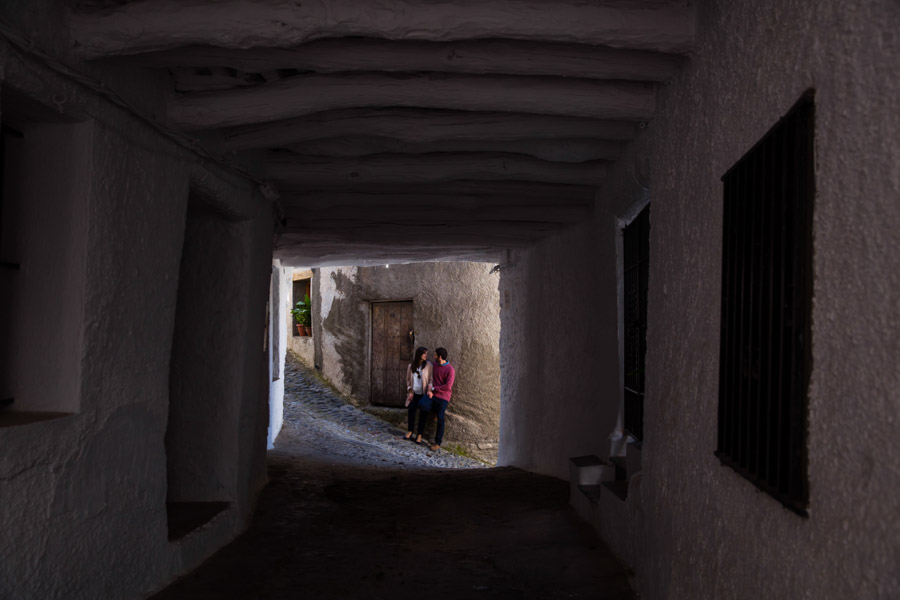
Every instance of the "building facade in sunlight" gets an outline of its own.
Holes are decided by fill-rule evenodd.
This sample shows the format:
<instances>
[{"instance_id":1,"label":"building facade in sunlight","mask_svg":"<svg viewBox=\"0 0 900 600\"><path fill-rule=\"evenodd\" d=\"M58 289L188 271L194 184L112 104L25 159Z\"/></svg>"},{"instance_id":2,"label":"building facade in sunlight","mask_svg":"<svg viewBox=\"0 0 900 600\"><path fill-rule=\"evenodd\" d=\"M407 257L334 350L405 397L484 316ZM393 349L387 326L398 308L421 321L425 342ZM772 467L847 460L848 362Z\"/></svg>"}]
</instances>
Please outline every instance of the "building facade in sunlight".
<instances>
[{"instance_id":1,"label":"building facade in sunlight","mask_svg":"<svg viewBox=\"0 0 900 600\"><path fill-rule=\"evenodd\" d=\"M342 393L402 427L406 427L405 374L415 348L422 346L429 348L429 358L437 346L447 348L456 371L452 400L447 414L446 447L458 446L489 462L497 461L500 403L499 341L500 333L498 275L492 263L430 262L372 267L325 267L291 273L290 286L282 285L283 296L272 301L273 306L290 307L311 291L312 323L310 334L298 332L294 319L290 319L285 337L289 348ZM434 433L431 424L425 435Z\"/></svg>"}]
</instances>

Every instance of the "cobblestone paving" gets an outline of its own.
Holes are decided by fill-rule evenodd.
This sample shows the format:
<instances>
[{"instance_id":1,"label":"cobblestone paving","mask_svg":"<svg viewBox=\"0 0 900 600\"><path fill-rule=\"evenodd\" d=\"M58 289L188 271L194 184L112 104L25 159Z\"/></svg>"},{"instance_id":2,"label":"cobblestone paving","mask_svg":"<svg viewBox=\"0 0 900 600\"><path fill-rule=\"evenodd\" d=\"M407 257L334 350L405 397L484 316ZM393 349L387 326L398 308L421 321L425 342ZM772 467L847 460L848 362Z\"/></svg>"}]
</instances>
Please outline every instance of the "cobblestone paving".
<instances>
[{"instance_id":1,"label":"cobblestone paving","mask_svg":"<svg viewBox=\"0 0 900 600\"><path fill-rule=\"evenodd\" d=\"M405 431L348 403L288 352L285 373L284 425L275 445L275 450L295 451L292 447L298 444L338 461L349 461L359 465L417 468L486 468L485 464L473 459L454 454L442 449L432 453L425 443L419 445L403 438Z\"/></svg>"}]
</instances>

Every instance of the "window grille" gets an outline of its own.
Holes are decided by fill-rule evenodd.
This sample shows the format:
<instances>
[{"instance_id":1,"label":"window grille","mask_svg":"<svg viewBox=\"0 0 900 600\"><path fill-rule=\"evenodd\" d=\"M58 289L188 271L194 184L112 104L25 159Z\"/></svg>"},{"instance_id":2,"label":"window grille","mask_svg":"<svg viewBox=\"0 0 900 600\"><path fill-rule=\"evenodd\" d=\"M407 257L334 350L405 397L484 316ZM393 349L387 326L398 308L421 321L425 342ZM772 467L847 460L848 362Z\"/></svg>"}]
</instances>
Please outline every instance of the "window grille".
<instances>
[{"instance_id":1,"label":"window grille","mask_svg":"<svg viewBox=\"0 0 900 600\"><path fill-rule=\"evenodd\" d=\"M811 360L811 332L810 327L812 259L811 225L815 190L814 167L814 105L812 92L808 92L762 139L723 176L724 190L721 324L717 457L791 510L805 516L808 500L806 433L807 393Z\"/></svg>"},{"instance_id":2,"label":"window grille","mask_svg":"<svg viewBox=\"0 0 900 600\"><path fill-rule=\"evenodd\" d=\"M5 270L17 270L20 268L18 263L11 262L3 259L2 253L4 250L3 240L4 226L4 186L6 171L5 167L6 163L7 141L7 137L23 138L23 134L3 123L0 126L0 269ZM0 410L7 409L11 407L14 403L14 398L8 397L4 388L0 393ZM6 299L0 298L0 305ZM0 323L0 330L4 329ZM0 313L5 318L8 316ZM6 288L3 293L7 293ZM7 387L4 382L3 387ZM4 311L7 309L4 305Z\"/></svg>"},{"instance_id":3,"label":"window grille","mask_svg":"<svg viewBox=\"0 0 900 600\"><path fill-rule=\"evenodd\" d=\"M3 252L4 212L4 184L5 166L7 147L7 137L24 138L23 134L17 130L3 123L0 127L0 252ZM17 270L20 268L18 263L11 262L3 259L2 255L0 255L0 269Z\"/></svg>"},{"instance_id":4,"label":"window grille","mask_svg":"<svg viewBox=\"0 0 900 600\"><path fill-rule=\"evenodd\" d=\"M623 231L624 320L624 362L623 366L624 390L624 427L626 432L639 441L643 439L643 412L647 317L647 299L649 256L649 206L647 206L639 214Z\"/></svg>"}]
</instances>

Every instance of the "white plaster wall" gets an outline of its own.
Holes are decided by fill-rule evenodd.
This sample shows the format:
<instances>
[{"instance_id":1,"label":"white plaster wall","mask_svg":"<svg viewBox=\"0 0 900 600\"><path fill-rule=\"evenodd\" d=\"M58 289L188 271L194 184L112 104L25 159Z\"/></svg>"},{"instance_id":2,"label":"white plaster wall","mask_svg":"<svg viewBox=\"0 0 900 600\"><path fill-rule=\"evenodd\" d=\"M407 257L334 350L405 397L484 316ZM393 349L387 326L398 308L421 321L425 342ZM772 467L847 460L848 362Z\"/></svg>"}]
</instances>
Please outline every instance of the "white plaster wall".
<instances>
[{"instance_id":1,"label":"white plaster wall","mask_svg":"<svg viewBox=\"0 0 900 600\"><path fill-rule=\"evenodd\" d=\"M90 177L76 180L71 212L70 239L60 251L58 270L45 275L83 289L83 306L71 321L80 324L80 383L75 379L76 415L17 427L0 428L0 598L143 598L206 558L244 528L254 496L265 479L266 375L263 336L268 275L271 268L271 211L252 184L209 165L205 166L110 104L32 63L24 65L0 43L0 83L42 100L65 97L64 112L89 124L90 134L82 155L73 158L77 167L88 164ZM240 290L222 301L235 321L218 343L224 348L220 371L232 373L237 387L226 408L235 418L229 443L236 447L229 475L232 506L204 528L175 543L168 543L166 517L167 474L165 444L169 394L168 383L186 202L192 186L240 223L229 270ZM57 17L56 3L35 2L0 5L0 15L26 23L36 39L68 47ZM150 104L162 95L136 72L128 80L131 91L148 91L143 101ZM77 297L54 301L49 313L66 314L80 305ZM44 175L65 176L49 169Z\"/></svg>"},{"instance_id":2,"label":"white plaster wall","mask_svg":"<svg viewBox=\"0 0 900 600\"><path fill-rule=\"evenodd\" d=\"M515 466L568 480L568 457L590 454L604 455L610 447L606 437L615 427L618 411L619 372L609 366L618 364L614 223L590 220L529 249L508 252L501 270L500 292L501 306L501 359L502 395L499 464Z\"/></svg>"},{"instance_id":3,"label":"white plaster wall","mask_svg":"<svg viewBox=\"0 0 900 600\"><path fill-rule=\"evenodd\" d=\"M272 284L270 299L270 352L269 417L267 441L267 448L272 449L283 424L284 396L284 368L288 341L290 333L284 325L286 318L290 318L290 292L292 268L283 268L277 265L272 268Z\"/></svg>"},{"instance_id":4,"label":"white plaster wall","mask_svg":"<svg viewBox=\"0 0 900 600\"><path fill-rule=\"evenodd\" d=\"M900 316L900 169L900 114L897 110L900 6L895 2L831 2L710 3L702 12L700 45L694 63L662 98L659 126L647 143L652 182L658 196L650 215L658 229L651 239L651 310L658 315L648 333L649 440L645 445L642 505L647 512L645 530L670 532L642 552L645 561L638 570L649 597L690 598L704 590L719 598L884 598L900 596L900 446L896 434ZM721 175L776 122L808 86L816 88L817 194L814 217L813 367L809 395L809 448L810 519L800 519L715 460L720 267ZM689 431L691 435L671 436L671 429ZM700 560L704 553L716 555L716 561Z\"/></svg>"},{"instance_id":5,"label":"white plaster wall","mask_svg":"<svg viewBox=\"0 0 900 600\"><path fill-rule=\"evenodd\" d=\"M568 363L541 350L537 360L523 320L551 302L586 319L592 315L601 322L589 326L593 346L584 357L600 395L571 397L562 410L584 411L596 401L618 404L618 361L612 358L617 336L608 316L617 308L611 297L616 280L611 243L614 220L629 211L645 184L651 191L651 229L649 317L643 467L638 494L633 484L627 510L602 512L595 523L614 549L633 560L642 599L748 599L900 598L900 442L897 437L900 341L900 113L897 109L900 58L900 4L894 1L860 2L788 0L709 1L698 4L698 43L690 64L660 93L657 114L628 154L611 169L608 183L599 193L591 261L580 260L588 235L578 229L512 257L514 266L503 272L502 293L510 285L512 307L508 322L504 295L504 389L501 458L528 468L542 452L557 461L593 449L601 455L607 429L600 420L591 441L575 449L562 439L566 426L544 434L547 395L529 392L533 384L545 392L551 388L531 373L517 391L506 386L509 364L545 362L547 371L559 371ZM813 367L809 395L809 452L810 516L804 520L716 460L721 246L722 174L759 140L810 86L816 89L817 194L814 219ZM579 303L540 285L549 265L562 269L573 259L605 287L595 302ZM541 451L508 444L507 427L536 441Z\"/></svg>"},{"instance_id":6,"label":"white plaster wall","mask_svg":"<svg viewBox=\"0 0 900 600\"><path fill-rule=\"evenodd\" d=\"M704 522L695 547L721 548L717 561L693 568L681 557L672 562L670 582L652 553L646 571L654 589L674 597L688 597L709 582L722 596L817 598L829 597L886 598L900 595L900 500L900 446L896 434L900 373L897 369L900 283L900 169L900 119L895 100L900 89L898 77L900 7L897 3L795 2L726 7L724 3L708 7L703 16L719 33L702 38L696 66L663 105L673 124L658 135L668 141L656 152L674 155L676 143L683 153L708 158L684 166L681 172L654 175L654 180L668 179L657 215L663 223L650 255L661 256L659 274L649 293L660 302L660 323L670 323L693 307L694 318L681 320L676 330L655 329L649 340L654 366L664 373L680 373L676 385L662 385L662 377L649 385L658 406L680 406L681 415L656 410L658 423L670 417L696 433L685 442L664 442L643 456L657 478L643 481L644 503L660 506L648 515L647 528L670 522L677 533ZM817 88L817 196L814 216L813 369L811 378L808 439L811 518L804 522L709 457L676 470L673 465L715 443L715 400L717 391L719 250L707 241L720 231L721 175L784 113L807 86ZM672 480L681 470L683 478L707 480L710 489L685 513L659 504L680 486ZM699 84L713 92L693 118L685 119L678 107ZM670 345L655 340L678 336L699 351L691 364ZM690 189L699 201L695 206L673 200ZM680 229L684 239L678 252L668 238ZM691 274L678 282L671 277L676 266ZM775 547L763 540L781 539Z\"/></svg>"},{"instance_id":7,"label":"white plaster wall","mask_svg":"<svg viewBox=\"0 0 900 600\"><path fill-rule=\"evenodd\" d=\"M236 502L234 508L237 524L232 536L249 526L258 493L267 482L266 461L268 414L268 354L263 342L265 332L272 259L272 241L274 229L271 206L258 192L240 194L234 188L228 195L222 188L217 195L222 199L237 198L241 203L230 202L230 208L248 208L245 233L241 260L235 261L240 276L231 282L241 290L238 301L243 310L243 329L232 342L243 349L237 362L242 373L238 417L237 434L234 440L236 447ZM210 546L205 546L201 552L209 552Z\"/></svg>"},{"instance_id":8,"label":"white plaster wall","mask_svg":"<svg viewBox=\"0 0 900 600\"><path fill-rule=\"evenodd\" d=\"M212 211L192 192L189 206L178 281L178 297L169 375L169 411L166 434L166 456L168 463L168 500L182 502L231 501L236 491L234 483L236 458L237 412L240 408L242 369L222 369L223 365L239 365L243 346L222 341L237 339L245 321L244 308L237 296L243 292L232 276L231 267L240 262L242 239L247 236L246 222L232 222Z\"/></svg>"}]
</instances>

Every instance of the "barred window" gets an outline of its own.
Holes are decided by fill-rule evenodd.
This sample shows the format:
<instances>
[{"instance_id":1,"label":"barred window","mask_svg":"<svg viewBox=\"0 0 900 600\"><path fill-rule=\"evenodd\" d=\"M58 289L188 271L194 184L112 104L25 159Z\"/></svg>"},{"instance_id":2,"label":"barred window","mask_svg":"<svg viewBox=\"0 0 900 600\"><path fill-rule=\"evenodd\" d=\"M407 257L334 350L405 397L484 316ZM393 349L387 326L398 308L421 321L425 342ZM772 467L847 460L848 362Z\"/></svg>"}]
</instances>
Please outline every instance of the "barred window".
<instances>
[{"instance_id":1,"label":"barred window","mask_svg":"<svg viewBox=\"0 0 900 600\"><path fill-rule=\"evenodd\" d=\"M807 394L811 361L811 330L810 326L812 259L811 223L815 190L814 155L814 98L810 91L745 155L723 176L724 190L719 402L717 452L719 459L793 511L805 516L808 503L807 454L806 444Z\"/></svg>"},{"instance_id":2,"label":"barred window","mask_svg":"<svg viewBox=\"0 0 900 600\"><path fill-rule=\"evenodd\" d=\"M624 362L623 366L624 394L624 427L626 432L640 442L643 438L643 406L645 387L645 363L647 320L647 289L648 291L650 208L648 204L639 214L623 231L624 319Z\"/></svg>"},{"instance_id":3,"label":"barred window","mask_svg":"<svg viewBox=\"0 0 900 600\"><path fill-rule=\"evenodd\" d=\"M6 187L5 182L7 178L7 154L10 153L8 140L22 139L24 137L21 132L3 122L0 126L0 269L15 270L19 269L18 263L3 258L8 254L4 241L4 231L11 229L9 224L4 225L5 205L4 199L6 192Z\"/></svg>"}]
</instances>

